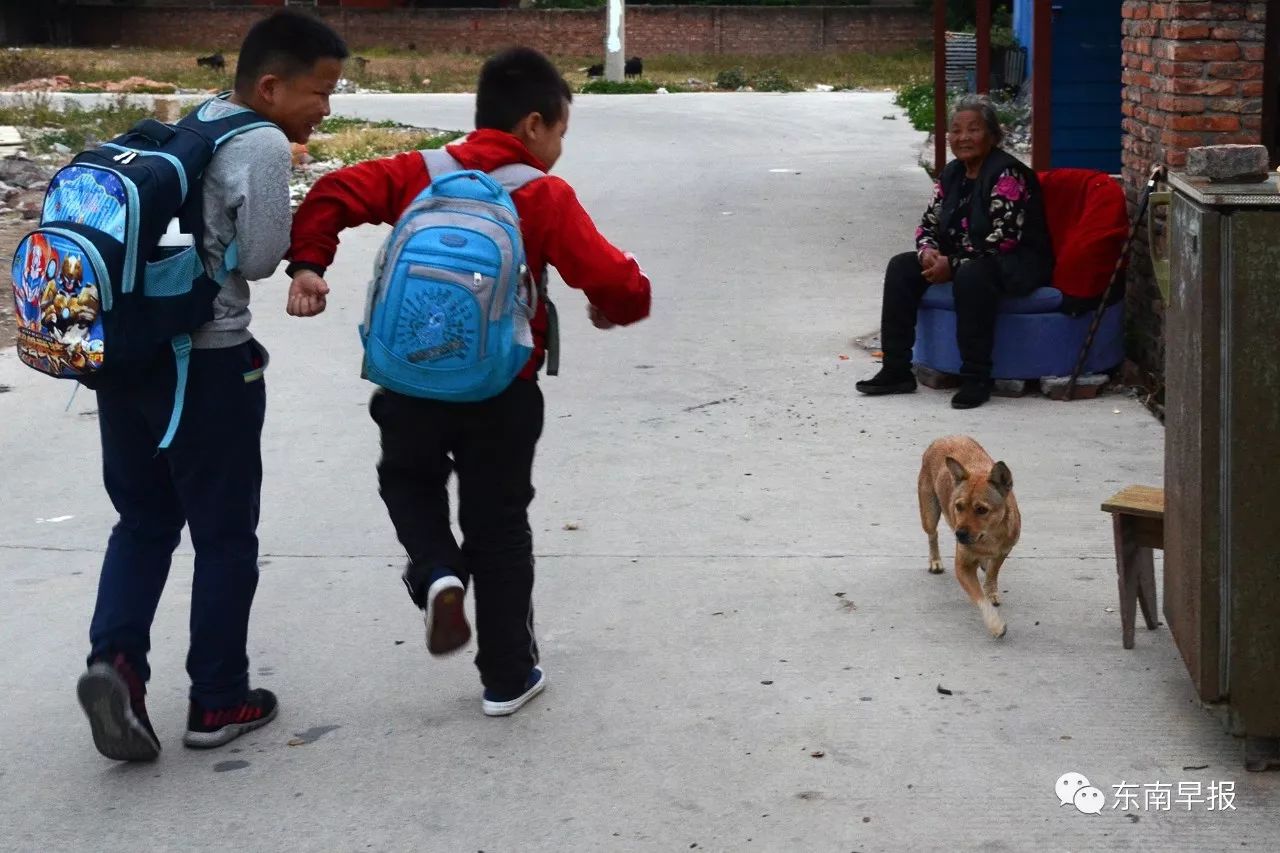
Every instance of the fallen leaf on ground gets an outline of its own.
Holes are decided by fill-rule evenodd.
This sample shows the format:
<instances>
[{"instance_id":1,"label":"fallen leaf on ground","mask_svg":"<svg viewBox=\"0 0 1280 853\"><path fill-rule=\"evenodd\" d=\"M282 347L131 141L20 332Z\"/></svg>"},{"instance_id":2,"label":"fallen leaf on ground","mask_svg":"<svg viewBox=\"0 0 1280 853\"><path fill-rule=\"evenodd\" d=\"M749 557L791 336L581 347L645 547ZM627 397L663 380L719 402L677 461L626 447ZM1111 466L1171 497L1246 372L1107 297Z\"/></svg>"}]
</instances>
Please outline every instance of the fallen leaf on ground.
<instances>
[{"instance_id":1,"label":"fallen leaf on ground","mask_svg":"<svg viewBox=\"0 0 1280 853\"><path fill-rule=\"evenodd\" d=\"M299 746L304 745L308 743L308 741L302 738L295 737L289 740L287 744L289 746Z\"/></svg>"},{"instance_id":2,"label":"fallen leaf on ground","mask_svg":"<svg viewBox=\"0 0 1280 853\"><path fill-rule=\"evenodd\" d=\"M953 695L953 691L949 689L943 687L939 684L937 687L937 692L942 695L946 695L948 696Z\"/></svg>"},{"instance_id":3,"label":"fallen leaf on ground","mask_svg":"<svg viewBox=\"0 0 1280 853\"><path fill-rule=\"evenodd\" d=\"M814 758L821 758L825 756L825 752L821 751L815 751L810 753L810 756Z\"/></svg>"}]
</instances>

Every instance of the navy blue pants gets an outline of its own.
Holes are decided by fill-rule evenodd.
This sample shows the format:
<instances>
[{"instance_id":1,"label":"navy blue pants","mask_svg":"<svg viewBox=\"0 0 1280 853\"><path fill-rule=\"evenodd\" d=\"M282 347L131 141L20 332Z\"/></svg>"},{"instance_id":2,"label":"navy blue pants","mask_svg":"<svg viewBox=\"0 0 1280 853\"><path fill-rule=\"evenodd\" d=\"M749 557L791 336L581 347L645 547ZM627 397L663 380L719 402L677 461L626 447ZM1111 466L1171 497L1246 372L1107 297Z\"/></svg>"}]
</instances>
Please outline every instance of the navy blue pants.
<instances>
[{"instance_id":1,"label":"navy blue pants","mask_svg":"<svg viewBox=\"0 0 1280 853\"><path fill-rule=\"evenodd\" d=\"M195 554L187 670L191 680L191 698L206 708L228 707L242 702L248 690L247 625L258 578L258 524L262 473L260 438L265 414L264 353L254 342L224 349L193 351L182 419L170 448L156 453L173 409L176 374L172 356L164 358L122 387L100 388L97 393L105 488L119 516L107 545L90 632L91 660L123 652L144 679L149 678L150 629L184 523L188 527Z\"/></svg>"}]
</instances>

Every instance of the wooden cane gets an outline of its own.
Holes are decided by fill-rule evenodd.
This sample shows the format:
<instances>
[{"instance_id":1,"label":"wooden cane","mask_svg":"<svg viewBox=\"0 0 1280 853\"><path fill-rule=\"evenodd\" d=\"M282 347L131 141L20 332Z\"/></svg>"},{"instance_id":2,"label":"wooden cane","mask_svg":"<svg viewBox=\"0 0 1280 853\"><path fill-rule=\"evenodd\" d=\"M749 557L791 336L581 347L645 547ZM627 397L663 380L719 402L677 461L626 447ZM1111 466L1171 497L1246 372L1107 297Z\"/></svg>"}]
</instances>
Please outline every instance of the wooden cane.
<instances>
[{"instance_id":1,"label":"wooden cane","mask_svg":"<svg viewBox=\"0 0 1280 853\"><path fill-rule=\"evenodd\" d=\"M1105 311L1108 306L1109 296L1126 265L1127 259L1139 226L1148 207L1150 197L1158 183L1164 178L1165 167L1157 164L1151 171L1128 235L1106 288L1096 309L1085 341L1067 385L1063 400L1074 400L1074 390Z\"/></svg>"}]
</instances>

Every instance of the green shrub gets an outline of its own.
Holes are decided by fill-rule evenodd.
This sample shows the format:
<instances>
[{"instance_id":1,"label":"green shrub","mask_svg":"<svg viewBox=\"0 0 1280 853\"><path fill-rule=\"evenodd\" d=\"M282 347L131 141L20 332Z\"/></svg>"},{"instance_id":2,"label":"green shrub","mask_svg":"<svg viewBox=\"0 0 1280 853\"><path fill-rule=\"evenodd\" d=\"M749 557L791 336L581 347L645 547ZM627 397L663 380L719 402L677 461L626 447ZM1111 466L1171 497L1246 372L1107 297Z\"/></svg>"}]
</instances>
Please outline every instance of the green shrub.
<instances>
[{"instance_id":1,"label":"green shrub","mask_svg":"<svg viewBox=\"0 0 1280 853\"><path fill-rule=\"evenodd\" d=\"M798 86L776 69L767 69L751 80L751 85L755 90L765 92L788 92L797 91Z\"/></svg>"},{"instance_id":2,"label":"green shrub","mask_svg":"<svg viewBox=\"0 0 1280 853\"><path fill-rule=\"evenodd\" d=\"M580 91L585 94L654 94L658 88L658 84L649 80L640 79L617 82L608 81L602 78L597 78L589 81L583 85Z\"/></svg>"},{"instance_id":3,"label":"green shrub","mask_svg":"<svg viewBox=\"0 0 1280 853\"><path fill-rule=\"evenodd\" d=\"M344 116L332 116L327 118L316 128L317 132L324 134L333 134L352 128L402 128L407 126L394 121L386 120L376 122L363 119Z\"/></svg>"},{"instance_id":4,"label":"green shrub","mask_svg":"<svg viewBox=\"0 0 1280 853\"><path fill-rule=\"evenodd\" d=\"M748 77L745 70L741 66L721 71L716 75L716 88L735 91L743 87L748 85Z\"/></svg>"},{"instance_id":5,"label":"green shrub","mask_svg":"<svg viewBox=\"0 0 1280 853\"><path fill-rule=\"evenodd\" d=\"M778 69L765 69L754 75L749 75L743 67L735 67L718 72L716 76L716 88L724 90L734 91L748 86L757 91L780 92L791 92L799 90L799 86Z\"/></svg>"},{"instance_id":6,"label":"green shrub","mask_svg":"<svg viewBox=\"0 0 1280 853\"><path fill-rule=\"evenodd\" d=\"M924 132L934 131L935 109L934 85L932 80L914 80L899 90L893 102L905 111L910 122L916 130Z\"/></svg>"},{"instance_id":7,"label":"green shrub","mask_svg":"<svg viewBox=\"0 0 1280 853\"><path fill-rule=\"evenodd\" d=\"M914 128L920 131L931 133L934 129L934 97L932 81L916 80L899 90L893 103L905 110L909 120ZM1029 124L1029 105L1021 104L1015 100L1007 100L993 94L990 99L1001 125L1008 128ZM957 99L966 93L958 91L949 92L947 106L948 112Z\"/></svg>"}]
</instances>

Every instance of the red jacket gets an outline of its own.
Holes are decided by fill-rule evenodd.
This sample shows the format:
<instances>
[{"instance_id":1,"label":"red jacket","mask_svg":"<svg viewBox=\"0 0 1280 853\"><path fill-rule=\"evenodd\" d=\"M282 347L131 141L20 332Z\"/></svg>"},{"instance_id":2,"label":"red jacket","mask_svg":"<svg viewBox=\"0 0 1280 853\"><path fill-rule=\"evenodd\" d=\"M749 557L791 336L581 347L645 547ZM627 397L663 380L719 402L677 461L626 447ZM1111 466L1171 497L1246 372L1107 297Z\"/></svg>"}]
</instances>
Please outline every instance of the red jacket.
<instances>
[{"instance_id":1,"label":"red jacket","mask_svg":"<svg viewBox=\"0 0 1280 853\"><path fill-rule=\"evenodd\" d=\"M567 284L583 290L589 301L614 323L625 326L649 316L651 284L634 259L609 243L597 230L570 186L559 177L550 176L528 183L514 193L529 269L542 281L548 264L555 267ZM330 265L337 250L339 231L366 223L393 223L431 180L421 155L415 151L342 168L319 179L294 215L289 259L294 263L324 269ZM488 129L474 131L464 141L448 146L447 150L464 168L488 171L516 162L547 170L513 134ZM546 306L540 302L531 324L536 349L520 378L533 379L544 358L547 329Z\"/></svg>"}]
</instances>

